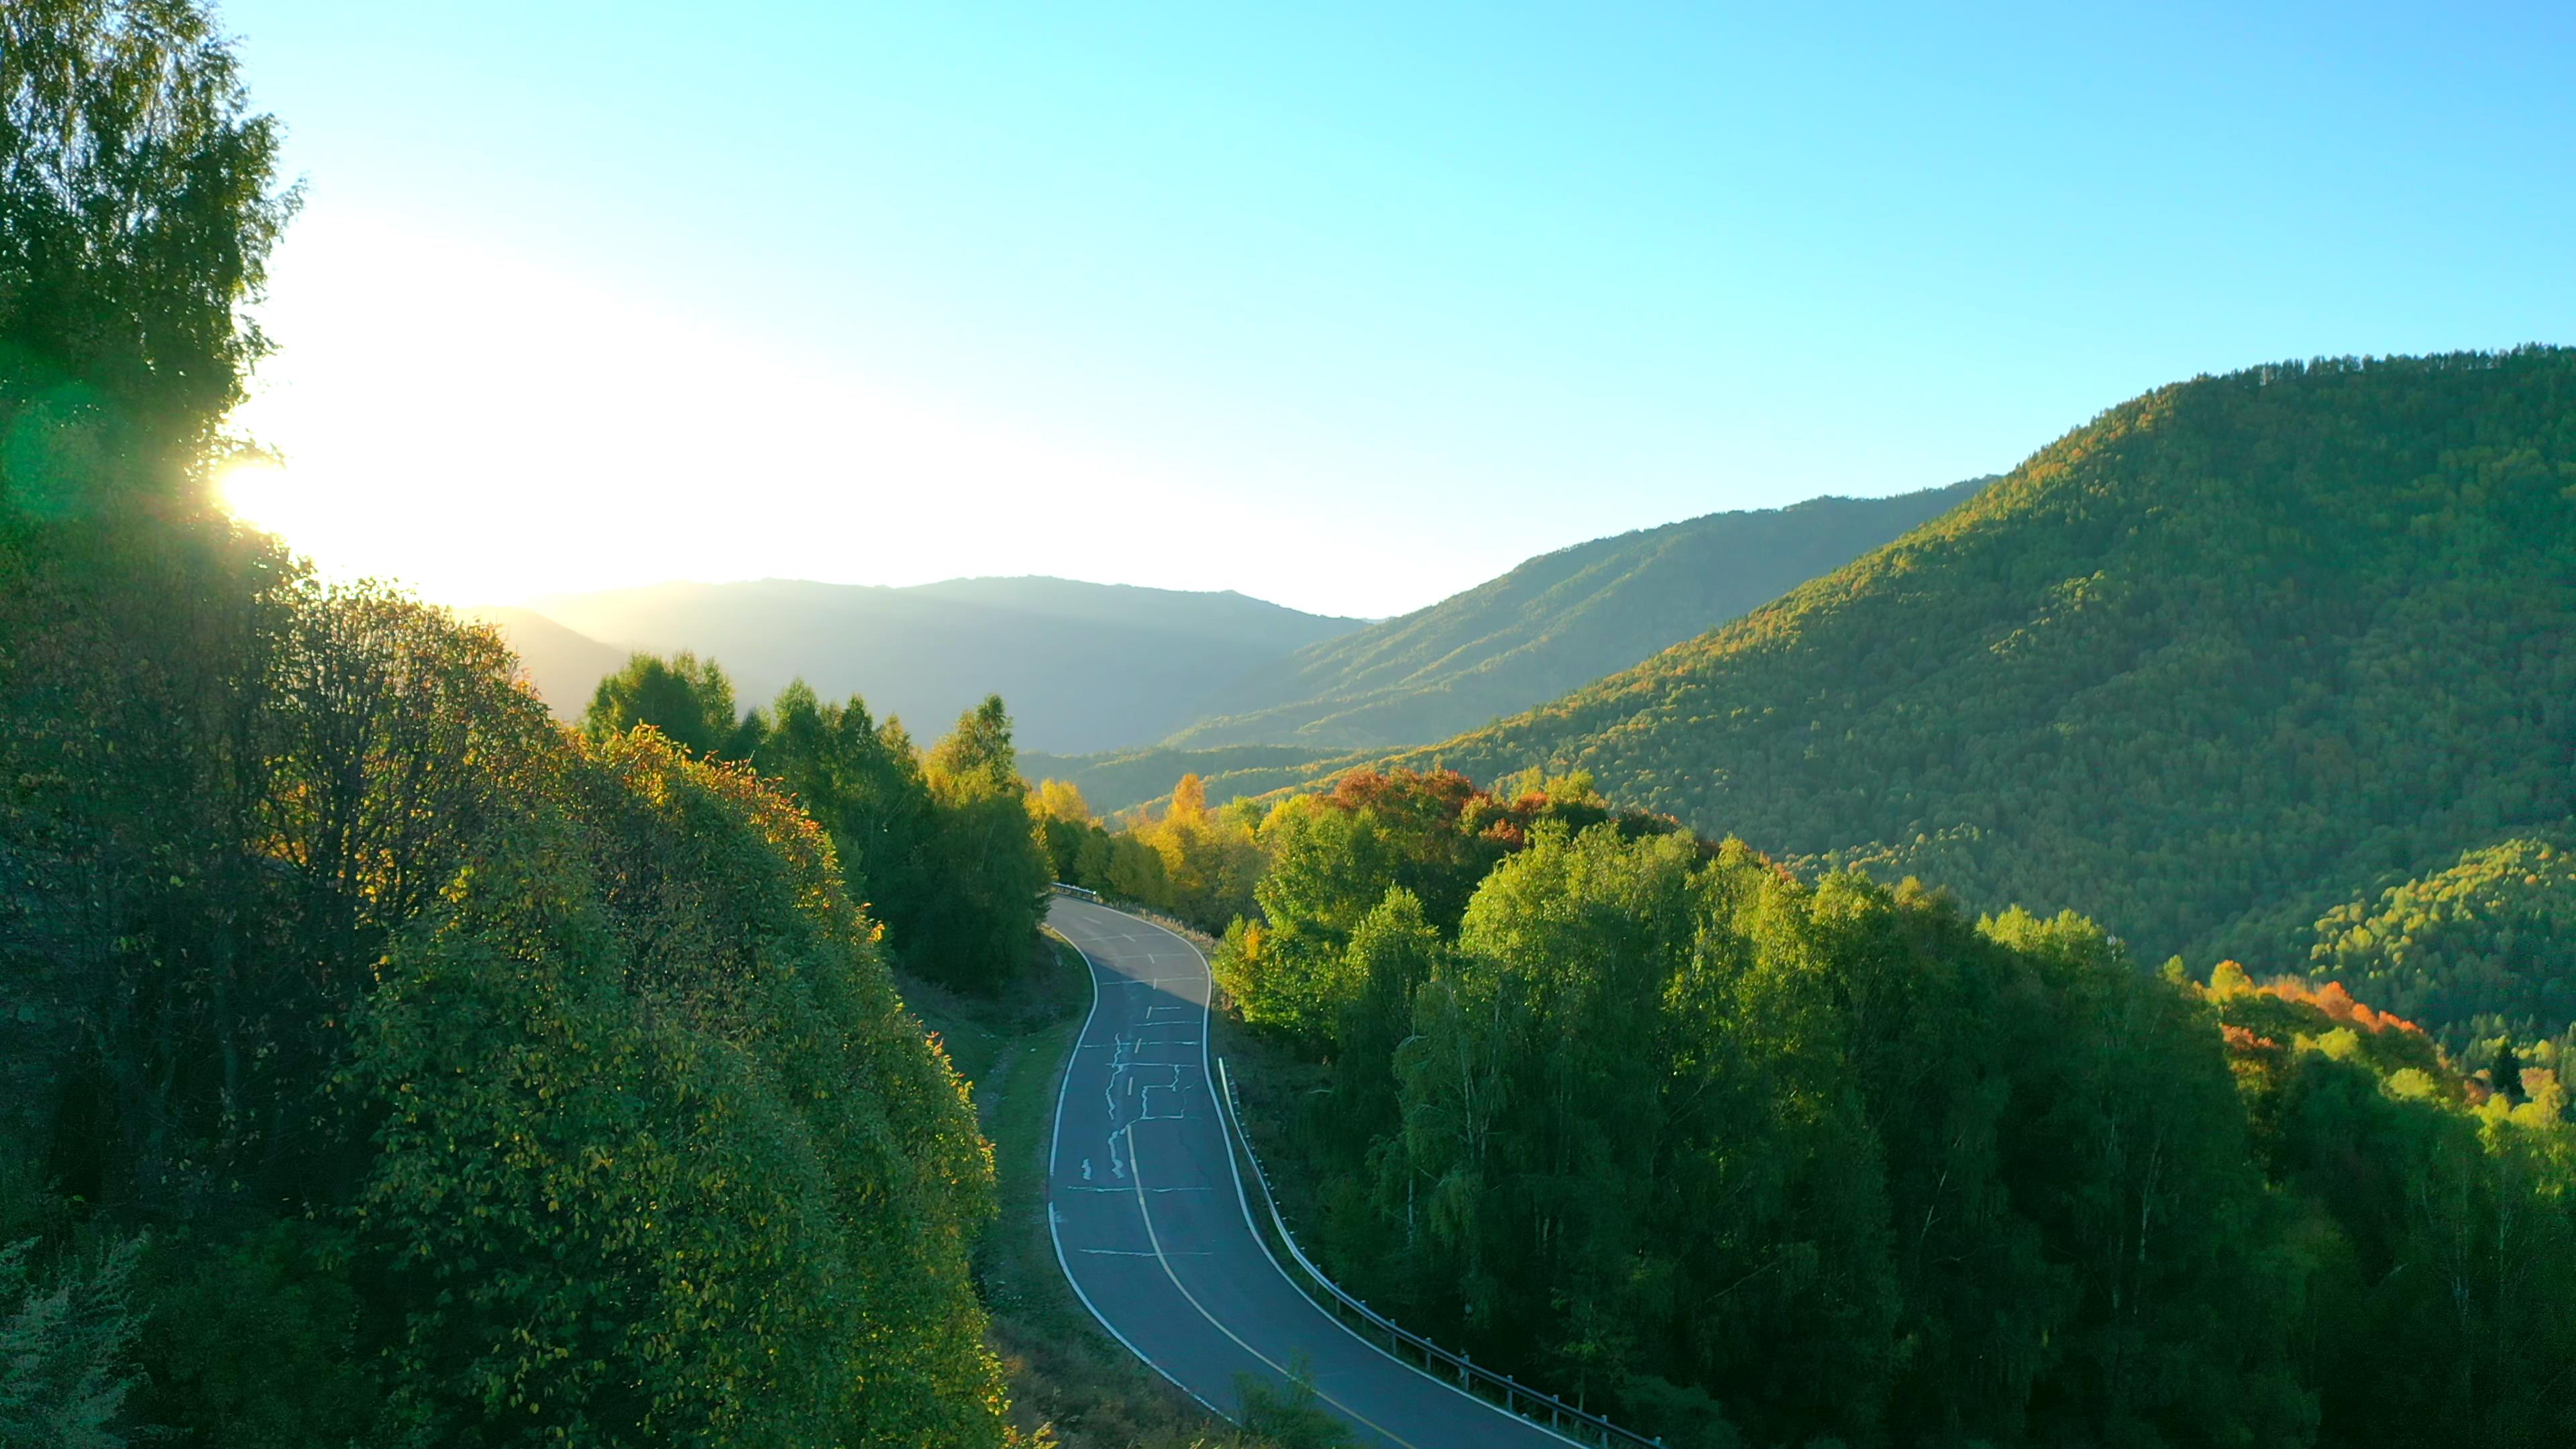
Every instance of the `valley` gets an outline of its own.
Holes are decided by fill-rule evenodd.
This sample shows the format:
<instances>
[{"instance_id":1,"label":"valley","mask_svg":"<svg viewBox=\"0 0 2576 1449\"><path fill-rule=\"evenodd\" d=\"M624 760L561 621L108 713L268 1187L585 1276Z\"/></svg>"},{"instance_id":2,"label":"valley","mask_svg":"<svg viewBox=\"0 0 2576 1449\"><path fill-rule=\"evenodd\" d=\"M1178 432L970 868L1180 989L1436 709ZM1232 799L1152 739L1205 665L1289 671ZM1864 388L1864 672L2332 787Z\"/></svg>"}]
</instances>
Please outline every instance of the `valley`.
<instances>
[{"instance_id":1,"label":"valley","mask_svg":"<svg viewBox=\"0 0 2576 1449\"><path fill-rule=\"evenodd\" d=\"M0 1449L767 1449L2043 1449L2565 1449L2576 1392L2576 351L2564 260L2576 29L2538 12L2136 17L1555 11L734 8L721 14L320 6L288 0L0 0Z\"/></svg>"}]
</instances>

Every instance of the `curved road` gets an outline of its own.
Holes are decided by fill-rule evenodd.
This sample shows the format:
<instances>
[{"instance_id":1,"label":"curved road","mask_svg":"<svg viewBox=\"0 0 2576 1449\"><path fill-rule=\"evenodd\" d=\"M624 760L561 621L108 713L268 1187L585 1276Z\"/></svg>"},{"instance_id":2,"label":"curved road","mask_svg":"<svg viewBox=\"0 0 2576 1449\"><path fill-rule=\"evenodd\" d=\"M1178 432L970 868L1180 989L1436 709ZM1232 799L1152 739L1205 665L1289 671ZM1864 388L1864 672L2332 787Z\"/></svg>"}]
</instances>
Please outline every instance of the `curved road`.
<instances>
[{"instance_id":1,"label":"curved road","mask_svg":"<svg viewBox=\"0 0 2576 1449\"><path fill-rule=\"evenodd\" d=\"M1096 999L1063 1078L1050 1164L1049 1209L1059 1258L1078 1295L1111 1333L1168 1379L1223 1416L1239 1417L1238 1374L1283 1383L1291 1367L1301 1369L1326 1404L1353 1425L1361 1442L1401 1449L1560 1449L1570 1441L1405 1365L1349 1331L1297 1289L1254 1232L1208 1063L1209 966L1193 944L1168 930L1105 907L1059 897L1049 920L1089 961Z\"/></svg>"}]
</instances>

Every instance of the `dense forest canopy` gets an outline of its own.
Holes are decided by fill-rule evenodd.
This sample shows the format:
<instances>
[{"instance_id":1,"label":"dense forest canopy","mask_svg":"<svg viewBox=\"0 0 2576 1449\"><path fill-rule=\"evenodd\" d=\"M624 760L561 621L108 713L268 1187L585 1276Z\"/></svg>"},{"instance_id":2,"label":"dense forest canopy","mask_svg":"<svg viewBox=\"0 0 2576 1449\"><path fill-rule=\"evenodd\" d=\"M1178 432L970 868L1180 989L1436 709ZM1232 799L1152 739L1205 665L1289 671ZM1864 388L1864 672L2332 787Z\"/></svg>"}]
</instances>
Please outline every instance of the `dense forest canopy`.
<instances>
[{"instance_id":1,"label":"dense forest canopy","mask_svg":"<svg viewBox=\"0 0 2576 1449\"><path fill-rule=\"evenodd\" d=\"M2412 1018L2439 1023L2446 1043L2458 1048L2497 1035L2525 1040L2558 1032L2576 1036L2576 860L2561 838L2516 838L2466 852L2450 867L2327 911L2317 923L2309 971Z\"/></svg>"},{"instance_id":2,"label":"dense forest canopy","mask_svg":"<svg viewBox=\"0 0 2576 1449\"><path fill-rule=\"evenodd\" d=\"M1522 716L1404 757L1485 778L1531 767L1590 770L1607 794L1817 865L1860 864L1885 880L1915 874L1986 906L2081 907L2150 958L2305 960L2321 916L2507 840L2564 830L2576 774L2576 350L2532 348L2507 353L2272 366L2160 388L2067 435L1959 509L1742 620Z\"/></svg>"},{"instance_id":3,"label":"dense forest canopy","mask_svg":"<svg viewBox=\"0 0 2576 1449\"><path fill-rule=\"evenodd\" d=\"M2472 1074L2419 1028L2344 991L2222 962L2206 983L2146 969L2080 916L1974 915L1910 880L1891 890L1841 869L1806 879L1737 842L1702 842L1667 818L1612 810L1583 777L1519 777L1488 793L1454 772L1346 774L1328 792L1207 812L1185 780L1168 814L1092 849L1102 886L1226 930L1215 971L1240 1018L1316 1063L1271 1145L1273 1175L1303 1187L1306 1241L1339 1277L1396 1318L1677 1444L2414 1444L2454 1437L2536 1446L2563 1432L2565 1366L2576 1361L2576 1130L2566 1118L2576 1040L2509 1045Z\"/></svg>"},{"instance_id":4,"label":"dense forest canopy","mask_svg":"<svg viewBox=\"0 0 2576 1449\"><path fill-rule=\"evenodd\" d=\"M644 726L702 755L747 763L795 800L832 838L847 891L886 927L889 947L915 972L951 987L988 994L1012 984L1040 922L1051 877L1027 786L1019 775L1010 714L997 694L961 714L953 730L925 753L917 749L898 718L877 723L863 697L826 704L802 680L791 682L768 709L737 712L733 685L720 664L684 653L668 658L640 653L598 687L581 723L586 737L604 743Z\"/></svg>"},{"instance_id":5,"label":"dense forest canopy","mask_svg":"<svg viewBox=\"0 0 2576 1449\"><path fill-rule=\"evenodd\" d=\"M228 1442L514 1442L535 1437L821 1442L880 1435L942 1443L1001 1443L1001 1391L965 1266L971 1236L989 1208L989 1165L959 1084L897 1000L875 926L850 903L829 837L749 770L697 761L649 728L587 744L550 723L493 637L393 595L315 587L269 545L207 521L109 533L57 524L10 539L5 764L17 781L0 835L11 900L6 926L10 1165L0 1235L45 1259L54 1293L133 1258L135 1344L100 1342L95 1373L140 1365L126 1420L226 1433Z\"/></svg>"}]
</instances>

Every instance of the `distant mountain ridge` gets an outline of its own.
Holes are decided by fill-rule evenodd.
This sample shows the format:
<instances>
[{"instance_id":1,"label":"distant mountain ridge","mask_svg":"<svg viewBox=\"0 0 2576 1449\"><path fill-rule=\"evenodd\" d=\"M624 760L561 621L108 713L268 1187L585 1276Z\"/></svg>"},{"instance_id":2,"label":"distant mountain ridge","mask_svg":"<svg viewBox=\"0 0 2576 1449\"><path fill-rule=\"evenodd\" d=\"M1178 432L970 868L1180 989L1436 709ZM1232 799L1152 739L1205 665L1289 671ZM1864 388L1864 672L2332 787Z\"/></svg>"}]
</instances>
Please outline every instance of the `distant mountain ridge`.
<instances>
[{"instance_id":1,"label":"distant mountain ridge","mask_svg":"<svg viewBox=\"0 0 2576 1449\"><path fill-rule=\"evenodd\" d=\"M467 619L495 627L519 658L523 675L557 718L570 722L580 717L599 681L625 664L629 652L579 633L534 610L517 607L481 607L462 611Z\"/></svg>"},{"instance_id":2,"label":"distant mountain ridge","mask_svg":"<svg viewBox=\"0 0 2576 1449\"><path fill-rule=\"evenodd\" d=\"M898 714L925 737L943 732L962 710L998 691L1012 710L1024 747L1068 753L1102 750L1148 742L1190 722L1213 683L1274 666L1305 645L1360 627L1365 621L1308 614L1231 592L1203 593L1036 577L958 579L904 588L773 579L738 583L677 583L539 598L528 605L532 613L616 652L692 650L724 665L745 705L765 701L798 676L829 699L859 693L879 718Z\"/></svg>"},{"instance_id":3,"label":"distant mountain ridge","mask_svg":"<svg viewBox=\"0 0 2576 1449\"><path fill-rule=\"evenodd\" d=\"M1778 509L1719 513L1581 543L1528 560L1495 579L1418 611L1303 647L1285 667L1247 675L1208 697L1205 716L1164 742L1182 750L1257 743L1334 750L1401 747L1447 737L1542 703L1735 618L1955 507L1993 480L1982 478L1881 499L1821 497Z\"/></svg>"},{"instance_id":4,"label":"distant mountain ridge","mask_svg":"<svg viewBox=\"0 0 2576 1449\"><path fill-rule=\"evenodd\" d=\"M1075 785L1095 813L1117 817L1168 797L1183 774L1200 776L1209 806L1221 805L1243 794L1262 794L1303 778L1340 757L1333 752L1299 747L1253 744L1189 750L1158 746L1068 756L1022 751L1017 759L1023 775L1033 784L1050 778ZM1366 759L1364 755L1351 755L1354 762Z\"/></svg>"},{"instance_id":5,"label":"distant mountain ridge","mask_svg":"<svg viewBox=\"0 0 2576 1449\"><path fill-rule=\"evenodd\" d=\"M1482 781L1531 766L1589 769L1608 794L1780 854L1951 886L1976 905L2082 909L2154 958L2173 951L2287 969L2305 963L2322 913L2509 837L2564 829L2576 790L2576 350L2529 348L2509 353L2285 364L2167 386L2113 409L2049 446L1964 506L1739 620L1512 719L1384 760L1455 767Z\"/></svg>"}]
</instances>

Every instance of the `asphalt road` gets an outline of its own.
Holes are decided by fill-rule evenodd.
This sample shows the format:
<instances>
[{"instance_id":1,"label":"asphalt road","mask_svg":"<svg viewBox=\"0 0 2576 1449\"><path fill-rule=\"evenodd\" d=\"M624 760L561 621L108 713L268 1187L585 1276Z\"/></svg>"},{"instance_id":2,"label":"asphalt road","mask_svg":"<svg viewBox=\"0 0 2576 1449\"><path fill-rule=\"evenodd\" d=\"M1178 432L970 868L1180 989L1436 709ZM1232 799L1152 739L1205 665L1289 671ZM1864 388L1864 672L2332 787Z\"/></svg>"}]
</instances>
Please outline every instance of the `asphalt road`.
<instances>
[{"instance_id":1,"label":"asphalt road","mask_svg":"<svg viewBox=\"0 0 2576 1449\"><path fill-rule=\"evenodd\" d=\"M1079 1296L1108 1330L1157 1371L1219 1413L1238 1418L1240 1375L1282 1383L1293 1366L1314 1384L1325 1405L1352 1423L1360 1442L1401 1449L1562 1449L1569 1441L1406 1366L1352 1333L1301 1293L1255 1234L1214 1089L1208 1054L1209 966L1189 941L1146 921L1094 904L1058 897L1049 920L1089 960L1097 998L1064 1077L1051 1153L1049 1207L1059 1257Z\"/></svg>"}]
</instances>

